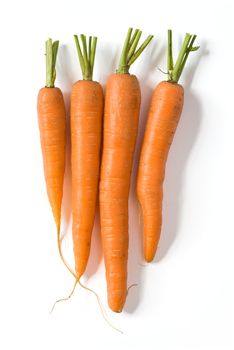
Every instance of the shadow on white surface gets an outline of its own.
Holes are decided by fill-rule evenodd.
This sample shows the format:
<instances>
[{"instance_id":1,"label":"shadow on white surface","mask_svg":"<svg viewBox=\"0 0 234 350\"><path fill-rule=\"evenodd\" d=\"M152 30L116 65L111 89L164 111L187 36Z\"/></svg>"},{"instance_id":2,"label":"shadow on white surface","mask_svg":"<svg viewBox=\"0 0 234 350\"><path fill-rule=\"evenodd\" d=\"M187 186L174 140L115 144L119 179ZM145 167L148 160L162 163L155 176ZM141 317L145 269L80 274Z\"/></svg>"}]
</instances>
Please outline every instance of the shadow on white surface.
<instances>
[{"instance_id":1,"label":"shadow on white surface","mask_svg":"<svg viewBox=\"0 0 234 350\"><path fill-rule=\"evenodd\" d=\"M101 244L100 227L100 221L99 206L96 211L95 221L92 236L91 248L90 253L88 264L85 272L85 276L86 278L90 278L97 271L102 259L102 248Z\"/></svg>"},{"instance_id":2,"label":"shadow on white surface","mask_svg":"<svg viewBox=\"0 0 234 350\"><path fill-rule=\"evenodd\" d=\"M56 73L59 82L61 76L62 86L62 90L64 98L66 110L67 125L67 130L66 135L67 139L66 148L66 161L64 181L63 191L62 214L62 222L63 230L62 239L69 233L69 228L71 220L71 149L70 126L70 94L74 78L70 69L70 56L67 45L60 45L59 49L59 53Z\"/></svg>"},{"instance_id":3,"label":"shadow on white surface","mask_svg":"<svg viewBox=\"0 0 234 350\"><path fill-rule=\"evenodd\" d=\"M63 237L67 235L68 234L71 218L71 149L70 128L70 93L64 93L63 91L63 94L65 102L66 109L67 123L67 130L66 137L67 135L66 154L66 163L64 181L63 192L62 213L63 236Z\"/></svg>"},{"instance_id":4,"label":"shadow on white surface","mask_svg":"<svg viewBox=\"0 0 234 350\"><path fill-rule=\"evenodd\" d=\"M108 76L116 72L117 67L118 63L118 59L120 55L120 49L116 48L114 53L113 51L113 47L107 43L101 43L100 41L100 48L98 45L97 49L97 53L95 66L99 67L98 68L97 71L102 73L98 75L97 74L94 66L94 79L97 75L97 80L101 83L105 91L106 83Z\"/></svg>"},{"instance_id":5,"label":"shadow on white surface","mask_svg":"<svg viewBox=\"0 0 234 350\"><path fill-rule=\"evenodd\" d=\"M74 70L74 68L72 60L72 51L70 51L67 45L60 45L58 53L58 58L56 68L56 74L59 84L61 80L61 82L63 89L64 92L65 90L68 94L69 92L68 99L69 97L72 86L76 79L78 79L79 73L78 75L79 69L79 62L77 56L76 58L77 70ZM73 54L76 55L75 47L72 49L74 50ZM73 71L77 72L76 76ZM70 107L69 110L67 111L70 111Z\"/></svg>"}]
</instances>

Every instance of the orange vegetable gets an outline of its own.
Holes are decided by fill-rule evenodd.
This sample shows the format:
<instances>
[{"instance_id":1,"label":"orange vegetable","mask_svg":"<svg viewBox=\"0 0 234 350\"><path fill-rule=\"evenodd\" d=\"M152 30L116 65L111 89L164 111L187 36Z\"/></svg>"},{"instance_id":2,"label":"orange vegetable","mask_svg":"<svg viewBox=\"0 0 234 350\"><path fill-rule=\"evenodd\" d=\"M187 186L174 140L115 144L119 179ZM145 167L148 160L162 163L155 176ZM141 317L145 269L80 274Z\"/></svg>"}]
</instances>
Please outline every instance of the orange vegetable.
<instances>
[{"instance_id":1,"label":"orange vegetable","mask_svg":"<svg viewBox=\"0 0 234 350\"><path fill-rule=\"evenodd\" d=\"M141 98L140 93L140 87L136 76L128 74L128 71L130 66L141 53L153 37L150 35L136 52L136 48L142 32L137 29L131 39L132 29L129 29L122 53L119 66L117 73L110 76L107 82L105 99L104 120L103 150L102 155L100 187L99 197L100 203L100 213L101 231L106 273L108 296L108 302L111 309L116 312L121 312L124 305L127 293L127 270L128 248L128 200L134 150L136 141Z\"/></svg>"},{"instance_id":2,"label":"orange vegetable","mask_svg":"<svg viewBox=\"0 0 234 350\"><path fill-rule=\"evenodd\" d=\"M76 35L75 40L83 76L83 80L78 81L72 86L71 101L71 144L72 154L71 158L72 168L72 214L73 222L72 226L74 250L77 280L82 276L86 268L90 252L91 238L94 222L98 191L100 160L100 153L102 130L103 108L103 91L101 86L98 82L92 81L92 77L97 38L89 37L89 47L87 51L86 37L81 34L81 38L83 45L83 54L82 54L78 38Z\"/></svg>"},{"instance_id":3,"label":"orange vegetable","mask_svg":"<svg viewBox=\"0 0 234 350\"><path fill-rule=\"evenodd\" d=\"M39 90L37 106L41 145L43 158L45 179L49 200L57 228L58 240L59 241L61 215L61 206L63 194L63 186L65 167L66 128L66 117L64 101L62 93L60 89L54 86L56 74L55 70L56 58L59 44L58 40L53 43L50 38L46 43L46 86Z\"/></svg>"},{"instance_id":4,"label":"orange vegetable","mask_svg":"<svg viewBox=\"0 0 234 350\"><path fill-rule=\"evenodd\" d=\"M182 112L184 97L184 89L178 82L187 59L190 52L199 49L192 46L196 37L195 35L186 34L185 39L175 66L173 65L172 52L172 33L169 29L168 34L168 68L169 80L161 82L155 89L152 96L141 152L138 171L137 182L137 195L141 207L143 220L144 250L144 257L147 262L152 261L155 255L161 233L162 219L163 184L165 173L165 169L168 153Z\"/></svg>"}]
</instances>

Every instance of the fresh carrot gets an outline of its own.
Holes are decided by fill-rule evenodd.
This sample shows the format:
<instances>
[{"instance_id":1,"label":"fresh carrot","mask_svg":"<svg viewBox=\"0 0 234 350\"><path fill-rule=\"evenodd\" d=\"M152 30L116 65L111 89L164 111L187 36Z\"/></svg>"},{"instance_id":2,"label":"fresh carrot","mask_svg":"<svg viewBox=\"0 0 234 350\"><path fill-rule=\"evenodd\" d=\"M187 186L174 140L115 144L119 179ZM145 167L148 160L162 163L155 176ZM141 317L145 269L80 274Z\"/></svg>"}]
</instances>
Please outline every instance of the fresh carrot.
<instances>
[{"instance_id":1,"label":"fresh carrot","mask_svg":"<svg viewBox=\"0 0 234 350\"><path fill-rule=\"evenodd\" d=\"M103 90L101 85L97 82L92 80L97 40L97 37L89 37L88 46L85 35L80 36L83 47L83 54L81 49L78 37L74 35L75 41L83 78L75 83L72 88L71 99L71 149L72 154L71 158L72 168L72 214L73 222L72 226L74 250L76 274L77 281L82 276L86 268L90 252L91 238L94 223L98 192L99 173L100 163L100 153L102 130L103 108Z\"/></svg>"},{"instance_id":2,"label":"fresh carrot","mask_svg":"<svg viewBox=\"0 0 234 350\"><path fill-rule=\"evenodd\" d=\"M144 257L147 262L152 261L155 255L161 233L162 219L163 184L165 173L165 169L168 153L182 112L184 97L184 89L178 82L189 54L191 51L195 51L200 47L193 47L196 35L186 34L183 44L175 64L173 64L172 49L172 31L168 30L168 81L163 81L156 86L152 96L141 152L138 171L137 182L137 195L142 210L144 245Z\"/></svg>"},{"instance_id":3,"label":"fresh carrot","mask_svg":"<svg viewBox=\"0 0 234 350\"><path fill-rule=\"evenodd\" d=\"M61 256L60 245L60 236L61 208L63 193L63 186L65 167L66 130L66 117L64 101L62 93L60 89L54 86L56 75L55 65L59 45L59 41L52 42L49 38L46 42L46 86L39 90L37 106L41 145L43 158L45 180L49 199L57 229L57 235L59 251Z\"/></svg>"},{"instance_id":4,"label":"fresh carrot","mask_svg":"<svg viewBox=\"0 0 234 350\"><path fill-rule=\"evenodd\" d=\"M137 29L132 36L132 28L129 28L120 60L119 66L116 74L112 74L108 79L106 89L104 116L104 124L103 147L99 195L100 205L100 213L101 231L106 273L108 297L108 302L111 309L116 312L121 312L124 305L127 293L127 270L128 248L128 200L134 150L137 134L141 96L139 83L136 76L129 74L129 68L142 52L154 36L149 36L137 51L137 46L141 36L141 31Z\"/></svg>"}]
</instances>

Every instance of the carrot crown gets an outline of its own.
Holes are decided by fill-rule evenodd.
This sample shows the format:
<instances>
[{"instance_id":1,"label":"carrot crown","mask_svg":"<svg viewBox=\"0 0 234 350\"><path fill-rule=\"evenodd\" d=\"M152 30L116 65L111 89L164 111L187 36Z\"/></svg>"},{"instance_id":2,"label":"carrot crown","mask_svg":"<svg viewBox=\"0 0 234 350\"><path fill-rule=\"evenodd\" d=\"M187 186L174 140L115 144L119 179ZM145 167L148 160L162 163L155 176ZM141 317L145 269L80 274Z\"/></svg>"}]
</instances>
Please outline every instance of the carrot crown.
<instances>
[{"instance_id":1,"label":"carrot crown","mask_svg":"<svg viewBox=\"0 0 234 350\"><path fill-rule=\"evenodd\" d=\"M87 45L86 36L83 34L81 34L80 37L82 43L83 51L84 52L82 52L78 36L74 35L75 42L77 50L79 60L81 69L82 71L83 80L92 80L93 74L93 70L95 58L97 41L97 37L95 37L89 36L88 47L87 49Z\"/></svg>"},{"instance_id":2,"label":"carrot crown","mask_svg":"<svg viewBox=\"0 0 234 350\"><path fill-rule=\"evenodd\" d=\"M57 55L59 45L59 41L54 41L53 43L51 38L49 38L46 42L46 87L51 88L53 88L56 77L56 72L55 68Z\"/></svg>"},{"instance_id":3,"label":"carrot crown","mask_svg":"<svg viewBox=\"0 0 234 350\"><path fill-rule=\"evenodd\" d=\"M153 38L153 35L149 35L146 39L138 49L137 48L140 38L142 34L142 30L136 29L132 35L133 28L129 28L127 34L120 59L119 65L117 71L117 73L124 74L129 73L129 69L130 67L140 55L150 42Z\"/></svg>"},{"instance_id":4,"label":"carrot crown","mask_svg":"<svg viewBox=\"0 0 234 350\"><path fill-rule=\"evenodd\" d=\"M168 30L168 81L178 83L178 82L183 70L188 57L189 53L193 51L197 51L199 48L199 46L193 47L194 42L196 38L196 35L186 34L180 51L176 62L175 65L173 64L172 43L172 30Z\"/></svg>"}]
</instances>

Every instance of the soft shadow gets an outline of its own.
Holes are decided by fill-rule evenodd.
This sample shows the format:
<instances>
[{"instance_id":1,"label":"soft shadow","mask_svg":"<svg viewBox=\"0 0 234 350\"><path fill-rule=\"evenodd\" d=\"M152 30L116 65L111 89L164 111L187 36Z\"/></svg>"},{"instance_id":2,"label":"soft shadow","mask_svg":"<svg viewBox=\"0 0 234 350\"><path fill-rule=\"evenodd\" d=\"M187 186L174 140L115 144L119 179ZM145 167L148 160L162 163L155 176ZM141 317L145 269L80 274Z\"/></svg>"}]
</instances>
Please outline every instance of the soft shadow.
<instances>
[{"instance_id":1,"label":"soft shadow","mask_svg":"<svg viewBox=\"0 0 234 350\"><path fill-rule=\"evenodd\" d=\"M86 268L85 275L87 279L89 278L96 273L101 262L102 258L102 250L100 232L100 219L99 208L97 208L95 218L94 226L92 234L91 248L90 253L88 264Z\"/></svg>"},{"instance_id":2,"label":"soft shadow","mask_svg":"<svg viewBox=\"0 0 234 350\"><path fill-rule=\"evenodd\" d=\"M139 56L142 58L138 64L138 68L139 72L137 75L139 79L142 89L144 89L144 85L147 84L148 79L153 77L154 81L157 79L164 79L164 77L162 77L162 73L160 73L160 77L158 78L159 69L164 69L164 67L159 67L159 65L166 53L167 48L165 44L164 43L160 43L153 39L153 40L145 50L145 52L143 52L142 56ZM137 61L132 66L137 65Z\"/></svg>"},{"instance_id":3,"label":"soft shadow","mask_svg":"<svg viewBox=\"0 0 234 350\"><path fill-rule=\"evenodd\" d=\"M74 66L72 59L71 53L69 49L66 45L60 45L58 52L58 57L56 67L56 81L58 85L59 86L63 88L61 89L67 93L70 93L72 85L73 85L75 79L73 78L77 75L74 74L74 70L73 66ZM79 64L77 61L77 65L79 68Z\"/></svg>"},{"instance_id":4,"label":"soft shadow","mask_svg":"<svg viewBox=\"0 0 234 350\"><path fill-rule=\"evenodd\" d=\"M113 54L113 47L112 47L107 43L101 43L100 41L95 61L94 74L95 80L99 81L102 85L104 88L106 84L106 81L109 75L115 73L115 72L117 68L118 61L120 54L120 50L117 48ZM97 73L100 72L102 73Z\"/></svg>"},{"instance_id":5,"label":"soft shadow","mask_svg":"<svg viewBox=\"0 0 234 350\"><path fill-rule=\"evenodd\" d=\"M64 181L63 191L62 214L62 240L69 232L71 220L71 213L72 209L71 202L71 150L70 127L70 94L74 78L70 69L71 65L71 61L69 52L68 47L64 45L60 45L58 53L58 58L56 67L56 71L57 77L56 81L58 85L61 89L64 97L65 103L67 122L67 130L66 135L67 139L66 148L66 161Z\"/></svg>"},{"instance_id":6,"label":"soft shadow","mask_svg":"<svg viewBox=\"0 0 234 350\"><path fill-rule=\"evenodd\" d=\"M185 88L185 90L190 90L191 86L196 74L199 72L200 62L204 57L209 55L209 50L207 46L207 42L204 40L200 40L197 44L201 46L200 47L199 50L191 53L190 52L191 58L190 62L188 57L188 67L185 66L185 71L182 73L185 84L183 84ZM195 41L195 45L196 47L196 42ZM191 56L195 55L195 57Z\"/></svg>"},{"instance_id":7,"label":"soft shadow","mask_svg":"<svg viewBox=\"0 0 234 350\"><path fill-rule=\"evenodd\" d=\"M71 151L70 127L70 94L68 93L63 93L65 102L66 109L67 123L67 130L66 135L67 139L66 148L66 159L65 172L64 181L63 192L62 211L62 215L63 231L62 238L64 238L69 231L69 229L71 218L71 211L72 209L71 202Z\"/></svg>"}]
</instances>

